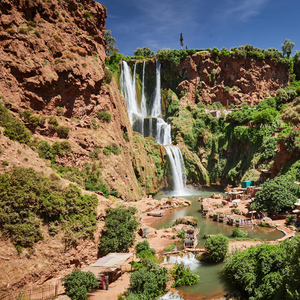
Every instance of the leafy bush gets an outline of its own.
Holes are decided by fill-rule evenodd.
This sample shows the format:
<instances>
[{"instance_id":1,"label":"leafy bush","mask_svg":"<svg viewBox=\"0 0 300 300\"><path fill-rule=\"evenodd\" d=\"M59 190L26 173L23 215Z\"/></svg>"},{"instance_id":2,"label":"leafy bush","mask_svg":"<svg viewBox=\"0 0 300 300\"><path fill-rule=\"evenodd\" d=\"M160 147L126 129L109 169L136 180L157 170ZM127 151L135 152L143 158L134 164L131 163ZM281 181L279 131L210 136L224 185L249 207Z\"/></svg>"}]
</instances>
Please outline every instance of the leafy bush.
<instances>
[{"instance_id":1,"label":"leafy bush","mask_svg":"<svg viewBox=\"0 0 300 300\"><path fill-rule=\"evenodd\" d=\"M259 111L255 112L252 117L252 120L254 124L262 124L271 123L276 119L274 118L278 115L278 111L274 108L266 108L266 109Z\"/></svg>"},{"instance_id":2,"label":"leafy bush","mask_svg":"<svg viewBox=\"0 0 300 300\"><path fill-rule=\"evenodd\" d=\"M256 247L252 247L238 253L228 258L225 265L224 272L228 278L235 286L235 290L240 292L239 296L245 297L251 299L256 299L260 300L269 299L298 299L299 295L299 259L300 255L299 246L299 235L291 240L287 240L277 245L262 244Z\"/></svg>"},{"instance_id":3,"label":"leafy bush","mask_svg":"<svg viewBox=\"0 0 300 300\"><path fill-rule=\"evenodd\" d=\"M57 129L57 133L59 137L63 138L67 138L69 137L69 133L70 129L68 126L58 126Z\"/></svg>"},{"instance_id":4,"label":"leafy bush","mask_svg":"<svg viewBox=\"0 0 300 300\"><path fill-rule=\"evenodd\" d=\"M151 249L147 240L138 243L135 247L137 255L136 256L137 258L141 258L142 260L147 259L151 259L154 261L156 261L156 257L155 256L156 252L155 249L152 248Z\"/></svg>"},{"instance_id":5,"label":"leafy bush","mask_svg":"<svg viewBox=\"0 0 300 300\"><path fill-rule=\"evenodd\" d=\"M65 289L66 294L73 300L85 300L87 296L87 293L97 286L97 279L93 273L89 271L88 272L84 272L77 269L75 269L72 273L63 278L63 285Z\"/></svg>"},{"instance_id":6,"label":"leafy bush","mask_svg":"<svg viewBox=\"0 0 300 300\"><path fill-rule=\"evenodd\" d=\"M259 151L261 152L261 159L262 161L273 158L276 152L277 148L277 140L276 138L267 136L267 137L264 138L261 146Z\"/></svg>"},{"instance_id":7,"label":"leafy bush","mask_svg":"<svg viewBox=\"0 0 300 300\"><path fill-rule=\"evenodd\" d=\"M255 196L255 201L251 205L251 209L261 211L276 213L280 212L286 208L290 207L294 207L294 203L299 195L299 187L293 183L292 179L282 175L283 176L278 176L273 179L269 179L261 185L261 190L258 191Z\"/></svg>"},{"instance_id":8,"label":"leafy bush","mask_svg":"<svg viewBox=\"0 0 300 300\"><path fill-rule=\"evenodd\" d=\"M128 290L126 299L137 299L150 300L154 299L165 291L166 287L166 283L169 279L168 275L168 271L165 267L161 267L155 264L151 264L146 267L133 272L130 279L130 286Z\"/></svg>"},{"instance_id":9,"label":"leafy bush","mask_svg":"<svg viewBox=\"0 0 300 300\"><path fill-rule=\"evenodd\" d=\"M32 247L34 243L43 238L40 228L41 220L45 223L57 221L61 225L63 230L71 234L72 239L68 240L75 246L80 239L92 238L96 227L96 209L98 202L96 195L82 195L80 190L75 186L71 184L69 186L62 188L48 178L43 176L32 169L28 169L19 167L14 167L9 172L0 175L0 195L1 199L0 208L0 228L12 241L16 245L20 245L24 247Z\"/></svg>"},{"instance_id":10,"label":"leafy bush","mask_svg":"<svg viewBox=\"0 0 300 300\"><path fill-rule=\"evenodd\" d=\"M135 56L143 56L145 58L153 58L155 57L155 53L148 47L144 47L142 48L138 48L134 51L133 51Z\"/></svg>"},{"instance_id":11,"label":"leafy bush","mask_svg":"<svg viewBox=\"0 0 300 300\"><path fill-rule=\"evenodd\" d=\"M25 127L26 126L13 116L11 114L3 105L0 101L0 126L1 126L5 128L3 134L9 138L9 139L17 141L20 143L25 144L29 143L31 136L31 132Z\"/></svg>"},{"instance_id":12,"label":"leafy bush","mask_svg":"<svg viewBox=\"0 0 300 300\"><path fill-rule=\"evenodd\" d=\"M110 155L112 153L116 155L120 154L121 152L121 150L117 144L114 144L106 146L103 150L103 154L106 155Z\"/></svg>"},{"instance_id":13,"label":"leafy bush","mask_svg":"<svg viewBox=\"0 0 300 300\"><path fill-rule=\"evenodd\" d=\"M135 239L135 232L139 224L135 215L136 211L135 207L130 207L126 209L122 207L115 208L108 208L106 211L105 229L102 232L101 238L99 246L99 251L103 256L111 252L128 252L129 247L132 245Z\"/></svg>"},{"instance_id":14,"label":"leafy bush","mask_svg":"<svg viewBox=\"0 0 300 300\"><path fill-rule=\"evenodd\" d=\"M98 119L102 122L104 122L109 123L111 120L111 114L105 110L101 110L103 111L98 111L97 113Z\"/></svg>"},{"instance_id":15,"label":"leafy bush","mask_svg":"<svg viewBox=\"0 0 300 300\"><path fill-rule=\"evenodd\" d=\"M174 279L174 284L173 282L172 287L182 286L185 285L190 286L195 284L199 282L199 276L192 273L189 267L186 267L182 261L180 264L175 264L171 273Z\"/></svg>"},{"instance_id":16,"label":"leafy bush","mask_svg":"<svg viewBox=\"0 0 300 300\"><path fill-rule=\"evenodd\" d=\"M239 227L235 226L232 232L231 236L234 237L239 237L241 238L246 237L248 236L248 232L240 229Z\"/></svg>"},{"instance_id":17,"label":"leafy bush","mask_svg":"<svg viewBox=\"0 0 300 300\"><path fill-rule=\"evenodd\" d=\"M228 244L229 242L228 238L221 234L218 234L213 236L209 236L206 240L204 245L206 249L208 252L202 255L201 261L202 260L204 260L210 262L220 262L224 261L228 251Z\"/></svg>"},{"instance_id":18,"label":"leafy bush","mask_svg":"<svg viewBox=\"0 0 300 300\"><path fill-rule=\"evenodd\" d=\"M188 55L187 51L183 50L176 50L165 49L161 50L158 50L157 55L158 59L167 61L168 62L169 62L172 67L177 67L179 64L181 60L185 59Z\"/></svg>"},{"instance_id":19,"label":"leafy bush","mask_svg":"<svg viewBox=\"0 0 300 300\"><path fill-rule=\"evenodd\" d=\"M49 119L48 123L54 126L53 127L56 131L56 129L59 124L57 120L54 116L50 116Z\"/></svg>"}]
</instances>

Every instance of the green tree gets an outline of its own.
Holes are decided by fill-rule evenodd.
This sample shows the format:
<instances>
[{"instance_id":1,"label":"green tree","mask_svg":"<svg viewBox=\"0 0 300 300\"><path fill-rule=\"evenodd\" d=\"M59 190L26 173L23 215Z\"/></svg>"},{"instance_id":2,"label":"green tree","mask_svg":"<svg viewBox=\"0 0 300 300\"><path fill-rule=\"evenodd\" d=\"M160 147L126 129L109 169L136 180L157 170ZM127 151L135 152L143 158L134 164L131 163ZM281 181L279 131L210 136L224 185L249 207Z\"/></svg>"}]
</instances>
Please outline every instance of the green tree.
<instances>
[{"instance_id":1,"label":"green tree","mask_svg":"<svg viewBox=\"0 0 300 300\"><path fill-rule=\"evenodd\" d=\"M221 234L216 234L218 235L211 236L207 238L204 245L207 251L207 253L203 254L201 260L204 260L210 262L220 262L224 261L228 251L228 247L229 239L225 236Z\"/></svg>"},{"instance_id":2,"label":"green tree","mask_svg":"<svg viewBox=\"0 0 300 300\"><path fill-rule=\"evenodd\" d=\"M97 286L97 279L93 273L89 271L87 272L83 272L77 269L76 268L73 272L62 279L66 294L73 300L85 300L87 296L87 293Z\"/></svg>"},{"instance_id":3,"label":"green tree","mask_svg":"<svg viewBox=\"0 0 300 300\"><path fill-rule=\"evenodd\" d=\"M153 58L155 57L155 53L148 47L144 47L142 48L138 48L134 51L134 55L137 56L142 56L146 58Z\"/></svg>"},{"instance_id":4,"label":"green tree","mask_svg":"<svg viewBox=\"0 0 300 300\"><path fill-rule=\"evenodd\" d=\"M281 48L283 52L283 56L287 55L288 59L289 58L292 52L293 48L296 45L289 39L285 39L285 41Z\"/></svg>"},{"instance_id":5,"label":"green tree","mask_svg":"<svg viewBox=\"0 0 300 300\"><path fill-rule=\"evenodd\" d=\"M155 264L151 263L146 267L133 272L130 279L130 286L128 290L126 299L135 299L150 300L154 299L165 291L166 287L166 283L169 279L168 275L168 271L165 267L161 267Z\"/></svg>"},{"instance_id":6,"label":"green tree","mask_svg":"<svg viewBox=\"0 0 300 300\"><path fill-rule=\"evenodd\" d=\"M299 192L299 188L295 185L291 179L286 176L278 176L273 179L269 179L261 185L261 190L258 191L255 196L255 201L251 204L251 208L254 210L276 213L281 212L285 208L290 207L294 207L294 203L297 199L297 196Z\"/></svg>"},{"instance_id":7,"label":"green tree","mask_svg":"<svg viewBox=\"0 0 300 300\"><path fill-rule=\"evenodd\" d=\"M255 124L261 124L272 123L275 119L278 114L278 111L274 108L266 108L266 109L259 111L255 112L252 117L252 122Z\"/></svg>"},{"instance_id":8,"label":"green tree","mask_svg":"<svg viewBox=\"0 0 300 300\"><path fill-rule=\"evenodd\" d=\"M105 30L104 39L105 37L106 45L106 55L108 55L117 54L119 49L118 48L115 44L116 43L116 39L111 36L111 31L109 30Z\"/></svg>"},{"instance_id":9,"label":"green tree","mask_svg":"<svg viewBox=\"0 0 300 300\"><path fill-rule=\"evenodd\" d=\"M252 247L237 253L229 258L226 262L224 272L232 283L235 285L237 291L241 292L241 296L245 296L250 299L265 300L282 299L286 299L286 291L283 284L284 276L285 278L287 258L286 248L287 242L282 245L271 245L263 244L256 247Z\"/></svg>"},{"instance_id":10,"label":"green tree","mask_svg":"<svg viewBox=\"0 0 300 300\"><path fill-rule=\"evenodd\" d=\"M180 33L180 45L182 50L184 44L183 43L183 39L184 41L182 33Z\"/></svg>"},{"instance_id":11,"label":"green tree","mask_svg":"<svg viewBox=\"0 0 300 300\"><path fill-rule=\"evenodd\" d=\"M106 211L106 216L105 227L102 233L100 242L99 247L99 251L101 255L105 255L111 252L128 252L129 247L132 245L135 239L135 232L139 224L135 215L136 211L135 207L130 207L127 209L123 207L119 207L115 208L108 208Z\"/></svg>"},{"instance_id":12,"label":"green tree","mask_svg":"<svg viewBox=\"0 0 300 300\"><path fill-rule=\"evenodd\" d=\"M174 284L173 282L172 287L182 286L185 285L190 286L195 284L199 282L199 275L193 274L190 269L190 268L185 266L184 263L179 263L181 264L175 264L171 273L174 279Z\"/></svg>"}]
</instances>

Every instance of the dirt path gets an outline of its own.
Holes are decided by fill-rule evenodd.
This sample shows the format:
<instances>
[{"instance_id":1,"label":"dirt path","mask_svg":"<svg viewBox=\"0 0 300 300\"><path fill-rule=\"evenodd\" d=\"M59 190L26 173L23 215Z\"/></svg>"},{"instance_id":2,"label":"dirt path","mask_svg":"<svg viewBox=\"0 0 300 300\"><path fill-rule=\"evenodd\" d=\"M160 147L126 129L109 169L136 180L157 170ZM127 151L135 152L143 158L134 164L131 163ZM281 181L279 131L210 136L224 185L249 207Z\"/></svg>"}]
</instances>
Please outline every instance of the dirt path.
<instances>
[{"instance_id":1,"label":"dirt path","mask_svg":"<svg viewBox=\"0 0 300 300\"><path fill-rule=\"evenodd\" d=\"M91 300L116 300L118 299L118 295L122 294L128 289L130 281L130 273L125 273L114 282L109 285L109 290L102 290L96 289L89 293L87 298Z\"/></svg>"}]
</instances>

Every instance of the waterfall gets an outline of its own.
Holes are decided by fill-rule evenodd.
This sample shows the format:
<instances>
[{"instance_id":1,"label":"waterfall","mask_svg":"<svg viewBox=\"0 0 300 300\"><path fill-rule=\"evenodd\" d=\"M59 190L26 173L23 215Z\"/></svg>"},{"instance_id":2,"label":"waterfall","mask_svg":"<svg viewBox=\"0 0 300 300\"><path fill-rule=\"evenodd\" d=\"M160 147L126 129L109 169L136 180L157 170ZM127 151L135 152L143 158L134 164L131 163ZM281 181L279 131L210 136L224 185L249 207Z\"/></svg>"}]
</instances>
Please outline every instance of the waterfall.
<instances>
[{"instance_id":1,"label":"waterfall","mask_svg":"<svg viewBox=\"0 0 300 300\"><path fill-rule=\"evenodd\" d=\"M139 114L136 91L135 86L135 73L132 79L130 68L125 61L123 61L121 67L121 73L120 82L121 92L123 93L127 107L129 118L132 125L134 121L134 120Z\"/></svg>"},{"instance_id":2,"label":"waterfall","mask_svg":"<svg viewBox=\"0 0 300 300\"><path fill-rule=\"evenodd\" d=\"M172 255L168 257L166 255L162 264L178 264L182 263L186 266L190 267L192 269L190 270L196 269L199 265L200 263L196 258L194 253L188 253L188 254L181 256L177 255L177 256Z\"/></svg>"},{"instance_id":3,"label":"waterfall","mask_svg":"<svg viewBox=\"0 0 300 300\"><path fill-rule=\"evenodd\" d=\"M145 93L145 61L143 61L143 70L142 85L142 89L141 102L141 106L140 110L142 115L145 117L147 116L147 109Z\"/></svg>"},{"instance_id":4,"label":"waterfall","mask_svg":"<svg viewBox=\"0 0 300 300\"><path fill-rule=\"evenodd\" d=\"M182 195L186 187L186 176L184 162L180 149L175 146L171 146L172 142L171 133L171 125L165 122L162 118L161 95L161 65L159 61L156 61L156 83L152 105L149 105L150 109L150 116L147 115L147 106L145 92L145 61L143 62L142 81L142 88L141 103L139 107L138 102L138 98L136 92L136 62L134 66L133 76L131 78L131 72L129 67L125 61L123 61L121 67L121 74L120 81L121 91L124 96L130 120L134 130L139 132L144 136L151 136L157 140L157 142L165 147L171 165L171 169L173 180L173 184L174 192L178 195Z\"/></svg>"},{"instance_id":5,"label":"waterfall","mask_svg":"<svg viewBox=\"0 0 300 300\"><path fill-rule=\"evenodd\" d=\"M166 151L169 158L172 170L173 179L174 185L174 191L176 195L180 195L184 190L186 188L185 184L186 180L186 174L185 170L183 157L181 152L179 148L175 146L165 146Z\"/></svg>"},{"instance_id":6,"label":"waterfall","mask_svg":"<svg viewBox=\"0 0 300 300\"><path fill-rule=\"evenodd\" d=\"M178 293L179 292L173 292L169 291L168 293L158 298L158 300L183 300L185 299L181 297Z\"/></svg>"}]
</instances>

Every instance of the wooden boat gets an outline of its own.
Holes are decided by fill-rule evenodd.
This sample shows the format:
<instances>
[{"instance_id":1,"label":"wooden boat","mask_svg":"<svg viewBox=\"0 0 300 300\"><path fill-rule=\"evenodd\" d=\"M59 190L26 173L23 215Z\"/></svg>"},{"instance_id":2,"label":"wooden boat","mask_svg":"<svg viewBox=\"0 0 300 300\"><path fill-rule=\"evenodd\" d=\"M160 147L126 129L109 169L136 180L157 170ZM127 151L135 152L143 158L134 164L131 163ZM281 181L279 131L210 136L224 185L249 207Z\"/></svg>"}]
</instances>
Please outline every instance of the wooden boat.
<instances>
[{"instance_id":1,"label":"wooden boat","mask_svg":"<svg viewBox=\"0 0 300 300\"><path fill-rule=\"evenodd\" d=\"M158 217L162 217L163 215L162 211L150 211L152 212L148 212L147 215L150 216Z\"/></svg>"}]
</instances>

